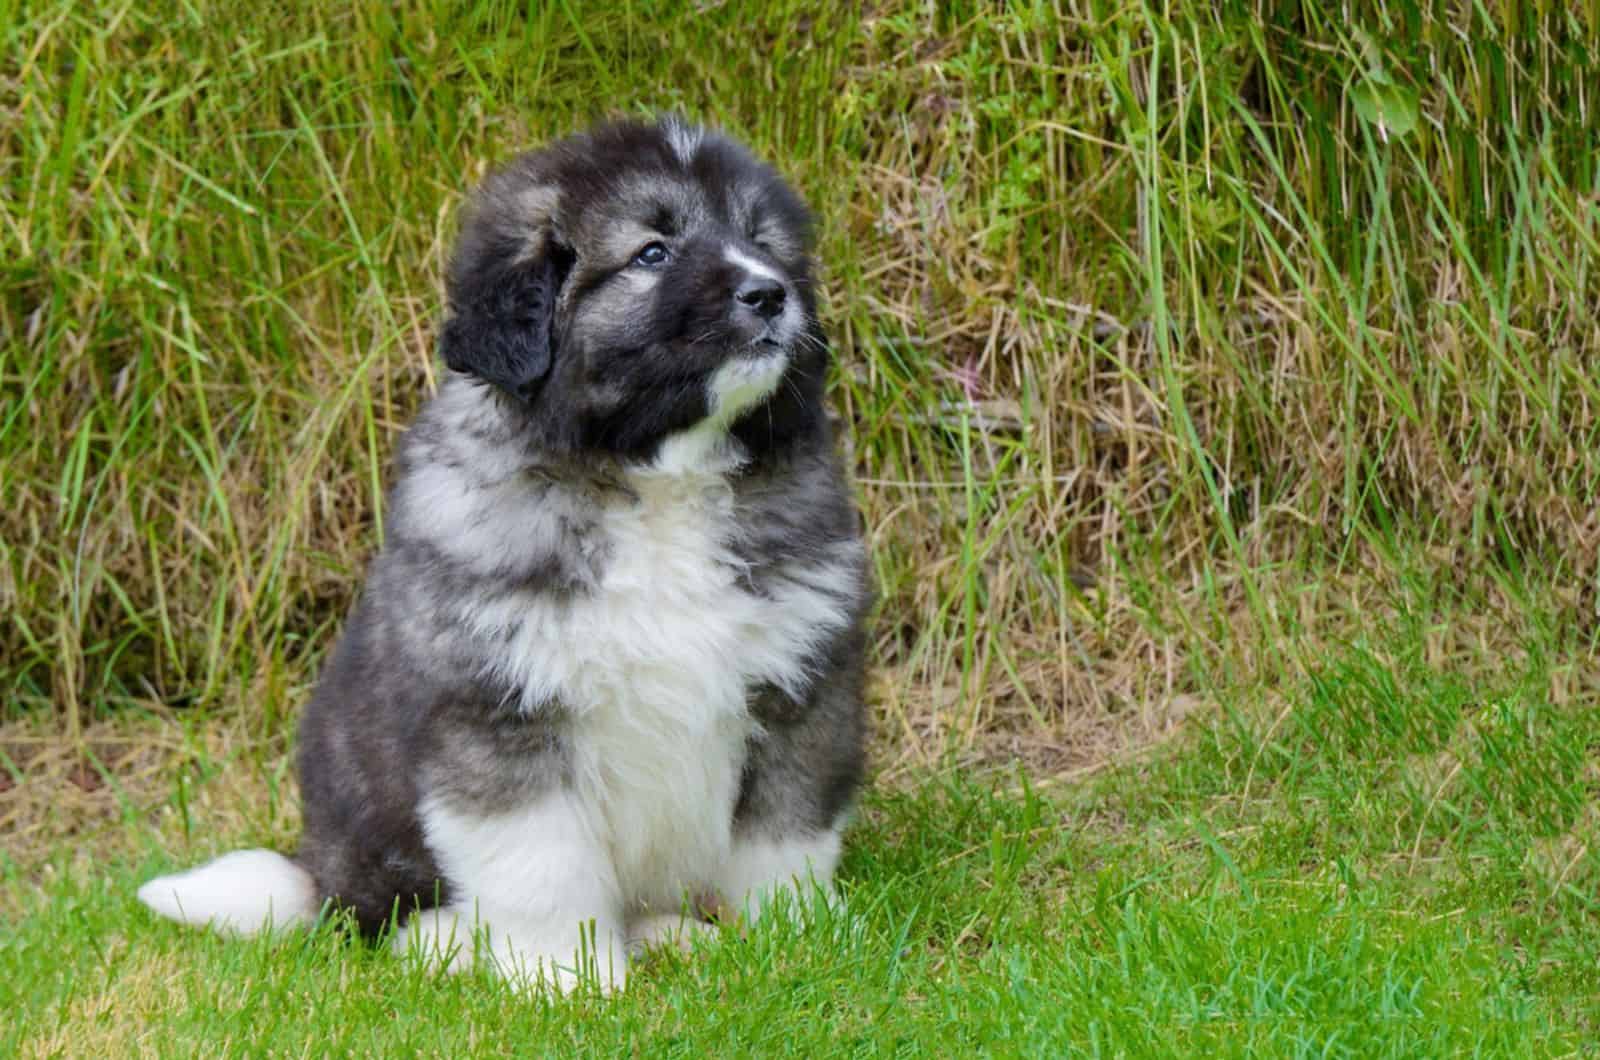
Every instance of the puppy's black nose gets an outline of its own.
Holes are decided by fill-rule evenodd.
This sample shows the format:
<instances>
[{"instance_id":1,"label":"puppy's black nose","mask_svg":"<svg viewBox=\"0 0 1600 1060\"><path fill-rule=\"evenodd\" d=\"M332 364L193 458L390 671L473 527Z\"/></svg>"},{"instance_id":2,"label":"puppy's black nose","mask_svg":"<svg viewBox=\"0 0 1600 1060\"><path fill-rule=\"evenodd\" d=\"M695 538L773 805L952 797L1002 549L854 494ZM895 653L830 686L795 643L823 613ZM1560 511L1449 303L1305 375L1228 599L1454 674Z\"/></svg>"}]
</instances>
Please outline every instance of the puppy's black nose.
<instances>
[{"instance_id":1,"label":"puppy's black nose","mask_svg":"<svg viewBox=\"0 0 1600 1060\"><path fill-rule=\"evenodd\" d=\"M782 285L764 277L750 277L735 291L735 300L764 319L770 319L780 314L783 310L786 294Z\"/></svg>"}]
</instances>

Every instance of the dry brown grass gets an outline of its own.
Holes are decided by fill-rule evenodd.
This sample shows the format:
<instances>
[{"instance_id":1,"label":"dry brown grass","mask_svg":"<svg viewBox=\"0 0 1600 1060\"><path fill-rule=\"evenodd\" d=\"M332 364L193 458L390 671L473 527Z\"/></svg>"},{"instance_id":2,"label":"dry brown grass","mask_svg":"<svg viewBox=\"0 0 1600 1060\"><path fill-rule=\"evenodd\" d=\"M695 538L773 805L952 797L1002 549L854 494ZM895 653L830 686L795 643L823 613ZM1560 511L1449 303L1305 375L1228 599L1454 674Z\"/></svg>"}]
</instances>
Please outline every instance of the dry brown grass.
<instances>
[{"instance_id":1,"label":"dry brown grass","mask_svg":"<svg viewBox=\"0 0 1600 1060\"><path fill-rule=\"evenodd\" d=\"M135 861L152 847L209 853L218 836L246 838L291 850L299 819L298 798L286 739L261 740L250 736L238 711L219 723L185 727L181 718L125 715L92 722L75 741L63 739L58 724L45 717L0 724L0 750L18 773L0 784L0 826L5 856L36 881L39 873L91 872L108 860Z\"/></svg>"}]
</instances>

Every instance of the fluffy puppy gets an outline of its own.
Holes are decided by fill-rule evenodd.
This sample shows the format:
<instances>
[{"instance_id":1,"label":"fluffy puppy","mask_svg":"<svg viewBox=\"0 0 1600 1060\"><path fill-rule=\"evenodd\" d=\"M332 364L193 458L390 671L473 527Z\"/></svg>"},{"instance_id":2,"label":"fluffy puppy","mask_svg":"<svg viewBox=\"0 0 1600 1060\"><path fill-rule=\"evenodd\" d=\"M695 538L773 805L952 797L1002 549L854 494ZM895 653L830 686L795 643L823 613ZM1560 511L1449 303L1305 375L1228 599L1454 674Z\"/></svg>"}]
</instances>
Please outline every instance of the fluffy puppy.
<instances>
[{"instance_id":1,"label":"fluffy puppy","mask_svg":"<svg viewBox=\"0 0 1600 1060\"><path fill-rule=\"evenodd\" d=\"M623 984L629 939L651 938L706 895L755 915L776 890L830 881L863 760L863 619L869 597L864 541L822 402L827 351L815 314L806 209L776 173L726 137L670 120L607 125L519 158L487 180L469 211L448 277L449 311L439 342L450 373L401 442L386 541L300 724L298 757L305 825L296 855L244 850L141 887L139 898L162 916L243 933L315 919L326 902L347 909L368 936L397 920L396 946L420 945L448 968L484 957L515 983L570 985L585 959L605 987Z\"/></svg>"}]
</instances>

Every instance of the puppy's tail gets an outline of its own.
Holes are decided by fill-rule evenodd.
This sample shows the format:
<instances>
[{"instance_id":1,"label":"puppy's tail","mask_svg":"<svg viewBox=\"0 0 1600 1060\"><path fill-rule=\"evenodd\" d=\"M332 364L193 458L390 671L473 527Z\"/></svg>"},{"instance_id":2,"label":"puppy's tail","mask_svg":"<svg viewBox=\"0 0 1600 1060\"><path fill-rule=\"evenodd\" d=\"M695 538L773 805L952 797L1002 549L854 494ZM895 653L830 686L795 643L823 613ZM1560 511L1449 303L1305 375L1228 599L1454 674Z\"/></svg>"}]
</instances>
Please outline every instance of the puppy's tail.
<instances>
[{"instance_id":1,"label":"puppy's tail","mask_svg":"<svg viewBox=\"0 0 1600 1060\"><path fill-rule=\"evenodd\" d=\"M266 849L234 851L187 872L159 877L143 885L137 892L138 899L157 914L185 924L212 927L228 934L251 936L268 929L311 924L320 910L316 885L308 872L289 858Z\"/></svg>"}]
</instances>

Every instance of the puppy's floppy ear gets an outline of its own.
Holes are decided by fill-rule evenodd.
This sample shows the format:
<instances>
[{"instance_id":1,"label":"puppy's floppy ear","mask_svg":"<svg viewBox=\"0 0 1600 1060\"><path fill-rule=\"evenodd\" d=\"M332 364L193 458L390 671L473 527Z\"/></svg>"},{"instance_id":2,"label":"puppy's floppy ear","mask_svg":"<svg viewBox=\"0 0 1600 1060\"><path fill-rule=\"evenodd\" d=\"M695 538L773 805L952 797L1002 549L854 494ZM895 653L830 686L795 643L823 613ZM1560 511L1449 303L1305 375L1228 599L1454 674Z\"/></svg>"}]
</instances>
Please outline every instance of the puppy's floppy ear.
<instances>
[{"instance_id":1,"label":"puppy's floppy ear","mask_svg":"<svg viewBox=\"0 0 1600 1060\"><path fill-rule=\"evenodd\" d=\"M512 192L503 186L517 175L511 172L487 185L465 226L450 270L449 299L451 312L440 334L440 350L449 368L476 376L525 401L532 402L551 370L555 353L554 319L557 297L574 258L554 232L555 190L546 186Z\"/></svg>"}]
</instances>

